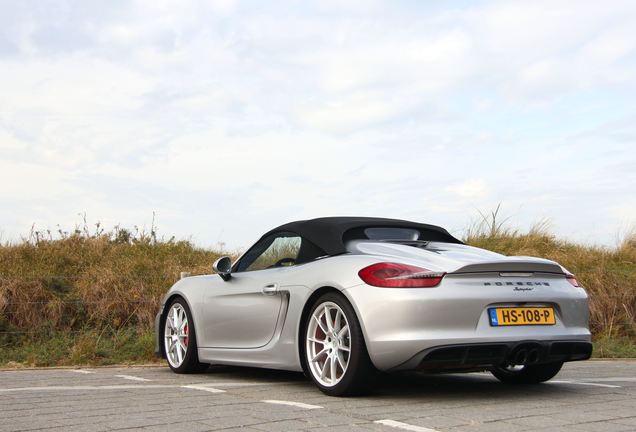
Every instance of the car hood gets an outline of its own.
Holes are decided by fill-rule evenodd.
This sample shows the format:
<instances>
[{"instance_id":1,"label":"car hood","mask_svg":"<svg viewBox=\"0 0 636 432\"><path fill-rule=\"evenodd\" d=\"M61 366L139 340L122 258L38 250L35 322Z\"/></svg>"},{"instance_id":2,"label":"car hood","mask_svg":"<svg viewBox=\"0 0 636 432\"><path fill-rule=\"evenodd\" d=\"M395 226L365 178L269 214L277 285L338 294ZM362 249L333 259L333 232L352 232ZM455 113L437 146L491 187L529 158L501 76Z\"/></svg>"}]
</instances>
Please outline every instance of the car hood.
<instances>
[{"instance_id":1,"label":"car hood","mask_svg":"<svg viewBox=\"0 0 636 432\"><path fill-rule=\"evenodd\" d=\"M462 244L457 244L438 242L430 242L423 246L415 246L386 242L364 241L353 241L347 245L350 252L356 254L372 255L381 260L406 263L421 266L433 271L443 271L449 273L464 273L494 271L540 272L559 273L565 273L564 268L552 261L540 258L521 256L507 256L483 249Z\"/></svg>"}]
</instances>

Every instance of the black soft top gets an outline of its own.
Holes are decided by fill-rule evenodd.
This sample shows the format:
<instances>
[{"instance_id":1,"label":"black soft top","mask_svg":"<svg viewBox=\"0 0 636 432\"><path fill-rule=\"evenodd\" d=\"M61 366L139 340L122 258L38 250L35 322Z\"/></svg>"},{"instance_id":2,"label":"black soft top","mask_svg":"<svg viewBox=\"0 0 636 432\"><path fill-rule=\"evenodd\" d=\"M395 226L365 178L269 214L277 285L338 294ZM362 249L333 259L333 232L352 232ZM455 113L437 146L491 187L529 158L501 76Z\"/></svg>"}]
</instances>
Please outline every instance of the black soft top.
<instances>
[{"instance_id":1,"label":"black soft top","mask_svg":"<svg viewBox=\"0 0 636 432\"><path fill-rule=\"evenodd\" d=\"M371 227L397 227L418 229L420 233L419 240L462 244L462 242L451 235L444 229L438 226L395 219L364 217L324 217L314 219L291 222L280 226L266 233L263 237L280 232L293 232L308 240L328 255L337 255L347 252L345 242L351 239L362 239L367 238L364 234L364 229Z\"/></svg>"}]
</instances>

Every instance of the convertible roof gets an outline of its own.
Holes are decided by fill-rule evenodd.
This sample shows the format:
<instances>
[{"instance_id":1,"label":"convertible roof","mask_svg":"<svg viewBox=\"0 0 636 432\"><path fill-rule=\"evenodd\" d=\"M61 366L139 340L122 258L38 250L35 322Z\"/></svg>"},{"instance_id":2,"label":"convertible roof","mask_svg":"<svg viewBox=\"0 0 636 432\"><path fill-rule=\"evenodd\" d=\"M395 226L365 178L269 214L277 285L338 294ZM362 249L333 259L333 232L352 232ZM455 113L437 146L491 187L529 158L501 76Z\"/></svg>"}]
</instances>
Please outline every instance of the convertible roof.
<instances>
[{"instance_id":1,"label":"convertible roof","mask_svg":"<svg viewBox=\"0 0 636 432\"><path fill-rule=\"evenodd\" d=\"M280 232L293 232L308 240L320 248L328 255L335 255L347 252L345 245L345 235L349 232L359 231L369 227L398 227L419 229L421 240L437 241L462 244L462 242L451 235L444 229L435 225L423 224L404 220L368 217L324 217L314 219L291 222L280 226L266 233L263 237ZM365 238L362 236L356 236L353 238Z\"/></svg>"}]
</instances>

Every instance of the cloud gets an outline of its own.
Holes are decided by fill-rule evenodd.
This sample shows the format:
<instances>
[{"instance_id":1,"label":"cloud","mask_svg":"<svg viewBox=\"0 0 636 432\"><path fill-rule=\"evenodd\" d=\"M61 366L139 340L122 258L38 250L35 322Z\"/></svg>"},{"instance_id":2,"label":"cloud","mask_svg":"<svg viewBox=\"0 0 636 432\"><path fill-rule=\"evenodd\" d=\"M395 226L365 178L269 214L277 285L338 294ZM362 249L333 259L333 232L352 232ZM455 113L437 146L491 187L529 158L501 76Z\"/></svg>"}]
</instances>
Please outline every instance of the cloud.
<instances>
[{"instance_id":1,"label":"cloud","mask_svg":"<svg viewBox=\"0 0 636 432\"><path fill-rule=\"evenodd\" d=\"M157 211L168 232L196 235L208 245L220 239L241 247L278 221L332 214L372 214L436 222L455 230L466 224L470 208L494 208L500 202L517 212L521 224L545 215L554 218L556 229L573 236L594 230L603 214L592 205L593 199L610 209L621 199L630 210L631 201L635 106L630 96L635 88L636 8L632 2L553 2L489 1L466 6L373 3L325 4L258 5L231 1L189 3L185 8L170 2L138 1L104 6L85 2L56 2L54 6L28 7L19 2L8 6L0 18L0 180L12 186L2 191L6 206L21 215L1 214L4 233L19 232L33 220L54 225L85 210L101 219L133 224ZM583 209L572 222L572 208Z\"/></svg>"},{"instance_id":2,"label":"cloud","mask_svg":"<svg viewBox=\"0 0 636 432\"><path fill-rule=\"evenodd\" d=\"M462 198L467 198L475 200L483 200L487 195L487 186L486 182L482 179L469 179L464 182L456 185L450 186L445 187L445 190Z\"/></svg>"},{"instance_id":3,"label":"cloud","mask_svg":"<svg viewBox=\"0 0 636 432\"><path fill-rule=\"evenodd\" d=\"M9 163L0 159L0 179L4 185L0 192L0 197L7 202L27 200L34 202L44 202L53 203L70 195L84 192L81 188L75 187L71 184L73 176L68 174L63 168L55 166L48 167L40 164L26 162L16 163Z\"/></svg>"},{"instance_id":4,"label":"cloud","mask_svg":"<svg viewBox=\"0 0 636 432\"><path fill-rule=\"evenodd\" d=\"M636 10L632 2L613 2L609 5L595 2L578 2L576 8L567 2L515 2L495 2L473 11L470 22L478 41L475 45L482 56L489 59L486 64L491 71L496 66L500 92L518 103L546 100L551 101L574 92L588 89L603 83L629 81L634 68L634 50L636 46L636 31L631 23ZM631 56L631 61L622 61Z\"/></svg>"},{"instance_id":5,"label":"cloud","mask_svg":"<svg viewBox=\"0 0 636 432\"><path fill-rule=\"evenodd\" d=\"M23 142L17 138L9 131L0 129L0 151L5 150L10 150L23 149L25 146Z\"/></svg>"}]
</instances>

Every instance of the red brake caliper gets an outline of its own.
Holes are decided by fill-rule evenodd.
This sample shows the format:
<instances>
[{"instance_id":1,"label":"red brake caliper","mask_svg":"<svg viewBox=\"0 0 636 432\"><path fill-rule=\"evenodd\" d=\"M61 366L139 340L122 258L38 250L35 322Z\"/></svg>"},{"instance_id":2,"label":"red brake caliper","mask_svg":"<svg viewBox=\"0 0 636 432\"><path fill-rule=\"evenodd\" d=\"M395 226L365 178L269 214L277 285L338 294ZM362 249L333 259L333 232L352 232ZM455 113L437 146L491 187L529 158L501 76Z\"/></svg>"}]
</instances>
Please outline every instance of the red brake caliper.
<instances>
[{"instance_id":1,"label":"red brake caliper","mask_svg":"<svg viewBox=\"0 0 636 432\"><path fill-rule=\"evenodd\" d=\"M188 327L186 323L185 330L184 328L186 336L185 339L185 345L187 348L188 342Z\"/></svg>"}]
</instances>

